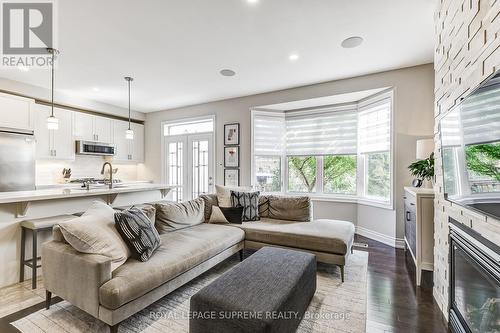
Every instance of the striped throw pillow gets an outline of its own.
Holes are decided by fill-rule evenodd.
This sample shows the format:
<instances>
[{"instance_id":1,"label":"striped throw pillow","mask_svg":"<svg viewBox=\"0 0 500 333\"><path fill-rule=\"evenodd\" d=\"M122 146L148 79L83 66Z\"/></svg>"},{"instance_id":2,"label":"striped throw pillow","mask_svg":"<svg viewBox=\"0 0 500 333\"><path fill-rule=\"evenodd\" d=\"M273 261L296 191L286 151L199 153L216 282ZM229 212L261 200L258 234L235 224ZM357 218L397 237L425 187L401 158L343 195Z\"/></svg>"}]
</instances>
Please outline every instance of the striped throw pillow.
<instances>
[{"instance_id":1,"label":"striped throw pillow","mask_svg":"<svg viewBox=\"0 0 500 333\"><path fill-rule=\"evenodd\" d=\"M131 251L133 258L145 262L152 256L154 252L161 245L161 240L158 232L149 218L145 215L143 211L135 208L115 213L115 225L119 233Z\"/></svg>"}]
</instances>

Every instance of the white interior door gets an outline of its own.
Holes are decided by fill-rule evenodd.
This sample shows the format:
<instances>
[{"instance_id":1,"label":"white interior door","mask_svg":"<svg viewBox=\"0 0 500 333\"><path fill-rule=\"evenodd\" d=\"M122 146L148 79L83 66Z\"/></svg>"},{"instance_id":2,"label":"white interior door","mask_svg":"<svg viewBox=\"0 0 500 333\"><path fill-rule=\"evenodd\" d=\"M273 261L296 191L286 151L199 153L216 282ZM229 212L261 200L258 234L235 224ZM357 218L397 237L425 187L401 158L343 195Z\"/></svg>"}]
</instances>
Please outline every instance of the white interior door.
<instances>
[{"instance_id":1,"label":"white interior door","mask_svg":"<svg viewBox=\"0 0 500 333\"><path fill-rule=\"evenodd\" d=\"M184 201L196 198L201 194L213 192L214 176L213 133L208 134L177 135L166 137L166 173L167 184L177 187L171 192L173 201Z\"/></svg>"},{"instance_id":2,"label":"white interior door","mask_svg":"<svg viewBox=\"0 0 500 333\"><path fill-rule=\"evenodd\" d=\"M189 158L188 163L190 170L189 184L191 191L191 198L197 198L199 195L213 192L214 177L213 170L213 133L208 134L194 134L188 136Z\"/></svg>"}]
</instances>

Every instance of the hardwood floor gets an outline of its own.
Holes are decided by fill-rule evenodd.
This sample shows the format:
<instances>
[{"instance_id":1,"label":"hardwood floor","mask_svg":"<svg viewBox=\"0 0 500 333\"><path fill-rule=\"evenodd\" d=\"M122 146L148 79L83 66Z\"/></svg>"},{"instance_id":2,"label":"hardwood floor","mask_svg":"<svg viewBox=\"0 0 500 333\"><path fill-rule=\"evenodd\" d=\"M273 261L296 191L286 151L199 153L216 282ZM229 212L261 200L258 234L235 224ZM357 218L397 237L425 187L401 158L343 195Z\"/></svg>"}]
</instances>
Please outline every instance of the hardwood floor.
<instances>
[{"instance_id":1,"label":"hardwood floor","mask_svg":"<svg viewBox=\"0 0 500 333\"><path fill-rule=\"evenodd\" d=\"M417 333L435 333L448 332L447 324L444 319L438 306L435 302L432 295L432 281L427 281L426 285L416 289L414 269L408 261L403 250L394 248L361 236L356 235L356 242L368 243L369 258L367 290L368 297L367 306L367 333L392 332ZM364 250L357 247L356 250Z\"/></svg>"}]
</instances>

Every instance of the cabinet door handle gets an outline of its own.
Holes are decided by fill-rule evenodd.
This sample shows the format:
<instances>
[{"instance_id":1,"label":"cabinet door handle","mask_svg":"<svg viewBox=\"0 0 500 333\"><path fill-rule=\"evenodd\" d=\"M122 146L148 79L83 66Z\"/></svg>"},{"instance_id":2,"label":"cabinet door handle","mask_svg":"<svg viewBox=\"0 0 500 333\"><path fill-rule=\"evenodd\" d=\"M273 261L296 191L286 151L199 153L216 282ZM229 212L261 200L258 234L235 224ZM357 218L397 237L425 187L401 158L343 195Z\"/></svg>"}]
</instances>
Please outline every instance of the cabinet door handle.
<instances>
[{"instance_id":1,"label":"cabinet door handle","mask_svg":"<svg viewBox=\"0 0 500 333\"><path fill-rule=\"evenodd\" d=\"M57 156L57 152L58 151L54 150L54 156Z\"/></svg>"},{"instance_id":2,"label":"cabinet door handle","mask_svg":"<svg viewBox=\"0 0 500 333\"><path fill-rule=\"evenodd\" d=\"M410 205L415 206L415 204L414 203L410 203Z\"/></svg>"},{"instance_id":3,"label":"cabinet door handle","mask_svg":"<svg viewBox=\"0 0 500 333\"><path fill-rule=\"evenodd\" d=\"M406 220L409 221L411 220L410 216L410 212L407 211L406 214Z\"/></svg>"}]
</instances>

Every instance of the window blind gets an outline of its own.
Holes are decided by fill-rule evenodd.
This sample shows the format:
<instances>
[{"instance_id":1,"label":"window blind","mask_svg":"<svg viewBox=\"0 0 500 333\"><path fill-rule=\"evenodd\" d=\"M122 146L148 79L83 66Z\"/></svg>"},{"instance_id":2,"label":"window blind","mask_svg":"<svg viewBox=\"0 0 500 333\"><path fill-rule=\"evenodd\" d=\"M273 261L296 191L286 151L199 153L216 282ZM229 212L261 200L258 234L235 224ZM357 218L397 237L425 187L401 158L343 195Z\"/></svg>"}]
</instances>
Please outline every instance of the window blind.
<instances>
[{"instance_id":1,"label":"window blind","mask_svg":"<svg viewBox=\"0 0 500 333\"><path fill-rule=\"evenodd\" d=\"M440 122L441 142L443 147L457 147L461 146L462 142L461 130L460 125L460 114L458 109L455 109L442 118Z\"/></svg>"},{"instance_id":2,"label":"window blind","mask_svg":"<svg viewBox=\"0 0 500 333\"><path fill-rule=\"evenodd\" d=\"M377 102L364 106L360 107L358 129L359 133L358 142L360 153L377 152L389 151L391 144L391 111L392 105L390 98L386 98Z\"/></svg>"},{"instance_id":3,"label":"window blind","mask_svg":"<svg viewBox=\"0 0 500 333\"><path fill-rule=\"evenodd\" d=\"M460 106L461 112L461 117L463 129L464 144L467 145L493 142L499 140L500 126L500 112L497 111L500 107L500 89L497 85L472 96Z\"/></svg>"},{"instance_id":4,"label":"window blind","mask_svg":"<svg viewBox=\"0 0 500 333\"><path fill-rule=\"evenodd\" d=\"M319 113L299 116L289 115L286 116L286 154L298 156L311 155L328 155L351 154L356 154L357 150L357 115L356 108L352 110L346 111L327 111Z\"/></svg>"},{"instance_id":5,"label":"window blind","mask_svg":"<svg viewBox=\"0 0 500 333\"><path fill-rule=\"evenodd\" d=\"M255 114L253 120L253 143L254 155L259 156L280 156L284 153L285 145L285 120L284 115L278 115L274 116L268 115L261 115Z\"/></svg>"}]
</instances>

